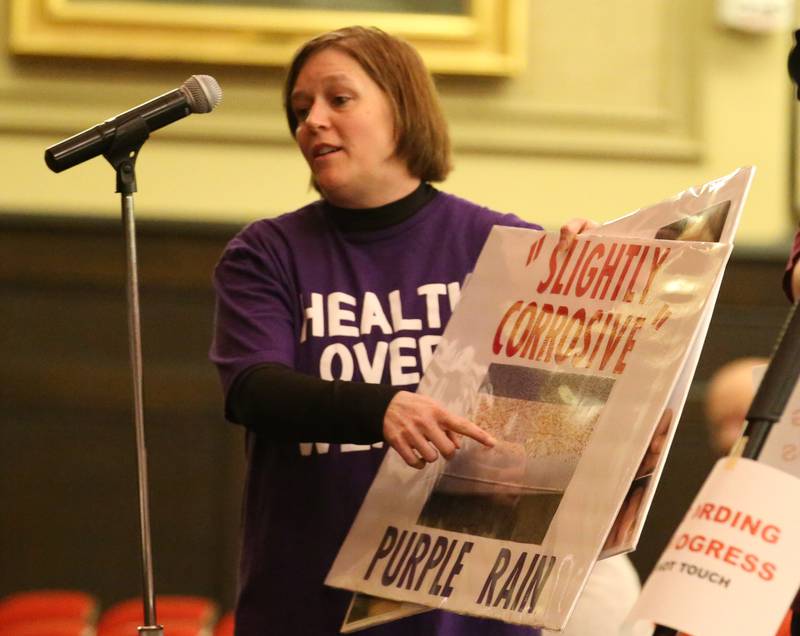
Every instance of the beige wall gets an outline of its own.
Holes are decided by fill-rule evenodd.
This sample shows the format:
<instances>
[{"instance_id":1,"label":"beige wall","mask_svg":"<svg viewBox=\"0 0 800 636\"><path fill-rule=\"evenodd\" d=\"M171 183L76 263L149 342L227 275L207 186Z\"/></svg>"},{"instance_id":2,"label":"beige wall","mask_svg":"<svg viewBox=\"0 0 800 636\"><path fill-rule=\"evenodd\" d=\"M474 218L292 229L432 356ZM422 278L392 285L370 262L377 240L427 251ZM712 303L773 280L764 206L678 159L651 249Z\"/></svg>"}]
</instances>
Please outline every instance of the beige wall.
<instances>
[{"instance_id":1,"label":"beige wall","mask_svg":"<svg viewBox=\"0 0 800 636\"><path fill-rule=\"evenodd\" d=\"M792 231L789 178L791 87L785 70L790 34L748 35L728 31L715 24L711 0L537 0L528 4L527 70L513 79L438 78L456 147L456 169L442 188L555 228L568 216L585 216L604 221L750 163L759 170L741 224L739 244L762 246L785 243ZM45 146L180 84L191 73L210 73L218 79L225 93L223 104L211 115L196 115L156 133L143 149L138 168L140 192L136 200L138 217L241 222L295 208L312 198L303 162L290 143L279 109L280 71L219 66L25 58L12 57L5 46L0 54L0 155L3 159L0 193L0 212L114 216L119 213L112 170L100 159L55 176L41 159ZM0 27L7 36L7 14L0 12Z\"/></svg>"}]
</instances>

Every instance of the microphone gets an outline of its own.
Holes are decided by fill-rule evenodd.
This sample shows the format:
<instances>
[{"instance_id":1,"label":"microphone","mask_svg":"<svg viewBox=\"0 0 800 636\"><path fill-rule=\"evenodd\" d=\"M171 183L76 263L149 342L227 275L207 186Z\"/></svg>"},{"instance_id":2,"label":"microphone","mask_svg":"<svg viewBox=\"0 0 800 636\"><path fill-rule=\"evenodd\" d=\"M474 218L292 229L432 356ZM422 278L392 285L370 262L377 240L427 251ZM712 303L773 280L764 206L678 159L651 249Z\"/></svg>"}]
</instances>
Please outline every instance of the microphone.
<instances>
[{"instance_id":1,"label":"microphone","mask_svg":"<svg viewBox=\"0 0 800 636\"><path fill-rule=\"evenodd\" d=\"M222 92L216 80L208 75L193 75L175 90L165 93L93 127L83 131L46 149L45 154L45 162L52 171L58 173L106 152L111 145L119 127L139 117L150 133L192 113L208 113L221 102Z\"/></svg>"}]
</instances>

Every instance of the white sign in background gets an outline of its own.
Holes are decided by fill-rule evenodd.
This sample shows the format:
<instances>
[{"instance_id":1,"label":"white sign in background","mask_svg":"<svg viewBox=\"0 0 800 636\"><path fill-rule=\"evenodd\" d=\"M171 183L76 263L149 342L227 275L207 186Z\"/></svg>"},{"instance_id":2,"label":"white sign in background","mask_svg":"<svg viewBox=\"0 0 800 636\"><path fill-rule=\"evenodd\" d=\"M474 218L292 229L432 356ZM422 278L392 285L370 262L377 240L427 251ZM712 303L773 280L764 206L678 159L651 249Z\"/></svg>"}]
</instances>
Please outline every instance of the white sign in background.
<instances>
[{"instance_id":1,"label":"white sign in background","mask_svg":"<svg viewBox=\"0 0 800 636\"><path fill-rule=\"evenodd\" d=\"M719 459L647 581L629 617L630 622L645 620L674 628L696 636L774 636L800 584L800 479L751 459Z\"/></svg>"}]
</instances>

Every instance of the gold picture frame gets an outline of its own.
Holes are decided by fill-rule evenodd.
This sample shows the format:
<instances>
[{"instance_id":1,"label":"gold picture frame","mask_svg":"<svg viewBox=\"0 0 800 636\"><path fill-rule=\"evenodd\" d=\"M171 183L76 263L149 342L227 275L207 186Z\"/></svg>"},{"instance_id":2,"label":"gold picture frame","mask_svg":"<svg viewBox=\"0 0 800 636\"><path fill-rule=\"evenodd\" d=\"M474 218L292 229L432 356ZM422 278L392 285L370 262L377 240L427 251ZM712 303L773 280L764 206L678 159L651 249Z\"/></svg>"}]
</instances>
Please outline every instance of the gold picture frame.
<instances>
[{"instance_id":1,"label":"gold picture frame","mask_svg":"<svg viewBox=\"0 0 800 636\"><path fill-rule=\"evenodd\" d=\"M302 42L320 32L351 24L373 25L409 40L420 52L433 72L448 74L501 76L517 74L524 68L527 0L468 0L460 11L444 13L418 13L402 10L403 1L393 0L390 11L358 11L347 9L298 8L295 2L255 1L239 4L224 0L191 3L184 0L11 0L10 44L12 52L23 55L218 63L251 66L284 66ZM374 0L370 6L379 6L380 0Z\"/></svg>"}]
</instances>

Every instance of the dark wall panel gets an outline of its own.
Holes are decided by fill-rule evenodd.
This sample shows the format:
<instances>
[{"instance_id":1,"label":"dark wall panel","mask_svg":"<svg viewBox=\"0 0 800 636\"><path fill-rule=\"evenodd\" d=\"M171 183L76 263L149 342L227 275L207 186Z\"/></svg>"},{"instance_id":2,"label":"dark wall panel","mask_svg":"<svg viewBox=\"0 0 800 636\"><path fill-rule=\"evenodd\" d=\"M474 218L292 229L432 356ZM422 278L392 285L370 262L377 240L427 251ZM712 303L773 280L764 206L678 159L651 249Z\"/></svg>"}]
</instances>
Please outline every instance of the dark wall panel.
<instances>
[{"instance_id":1,"label":"dark wall panel","mask_svg":"<svg viewBox=\"0 0 800 636\"><path fill-rule=\"evenodd\" d=\"M0 500L5 503L0 523L0 594L32 587L80 587L96 593L105 604L142 593L136 462L125 297L124 245L120 226L112 222L0 217L0 345L4 355L0 378L2 409L0 433ZM211 267L236 227L193 227L141 222L138 235L144 360L145 422L149 465L153 549L157 592L202 594L217 599L224 608L230 607L234 596L243 460L242 431L223 421L217 375L206 357L212 328L213 297L210 286Z\"/></svg>"}]
</instances>

